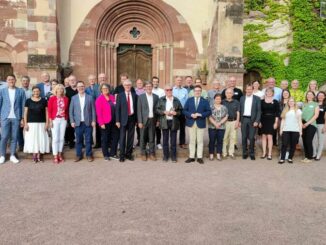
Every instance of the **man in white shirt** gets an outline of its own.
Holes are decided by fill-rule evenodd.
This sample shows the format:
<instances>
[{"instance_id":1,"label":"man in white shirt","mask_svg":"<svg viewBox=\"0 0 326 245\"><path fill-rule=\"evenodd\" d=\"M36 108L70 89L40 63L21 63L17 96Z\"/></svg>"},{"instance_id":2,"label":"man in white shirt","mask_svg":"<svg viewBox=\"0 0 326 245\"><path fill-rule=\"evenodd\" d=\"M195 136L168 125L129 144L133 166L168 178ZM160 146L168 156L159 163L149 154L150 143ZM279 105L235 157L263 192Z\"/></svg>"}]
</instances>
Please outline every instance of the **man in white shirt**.
<instances>
[{"instance_id":1,"label":"man in white shirt","mask_svg":"<svg viewBox=\"0 0 326 245\"><path fill-rule=\"evenodd\" d=\"M153 84L151 82L147 82L145 86L145 93L140 95L138 98L137 108L138 126L140 129L140 143L142 158L143 161L147 161L146 146L148 142L149 145L149 159L154 161L156 160L155 151L155 131L157 119L155 112L156 105L159 99L157 95L152 92L153 88Z\"/></svg>"},{"instance_id":2,"label":"man in white shirt","mask_svg":"<svg viewBox=\"0 0 326 245\"><path fill-rule=\"evenodd\" d=\"M69 109L69 116L72 128L76 129L75 130L76 138L76 155L75 162L81 161L83 157L82 148L83 142L85 141L86 156L88 161L91 162L93 161L92 146L92 135L93 129L96 125L96 121L95 108L94 101L92 96L85 93L85 86L84 82L80 81L76 83L77 85L78 94L74 95L72 98Z\"/></svg>"},{"instance_id":3,"label":"man in white shirt","mask_svg":"<svg viewBox=\"0 0 326 245\"><path fill-rule=\"evenodd\" d=\"M159 87L159 78L155 76L152 78L153 88L153 93L157 95L160 98L164 96L165 96L165 90ZM157 149L163 149L161 142L161 134L162 136L161 130L159 126L160 125L157 125L155 134L156 136L156 145Z\"/></svg>"},{"instance_id":4,"label":"man in white shirt","mask_svg":"<svg viewBox=\"0 0 326 245\"><path fill-rule=\"evenodd\" d=\"M246 95L241 97L240 102L240 119L241 123L242 141L243 154L242 155L243 159L248 159L248 150L247 143L249 139L249 153L251 160L255 160L255 154L254 150L255 142L255 136L258 125L260 121L261 113L261 99L257 96L253 95L253 88L252 84L246 84Z\"/></svg>"},{"instance_id":5,"label":"man in white shirt","mask_svg":"<svg viewBox=\"0 0 326 245\"><path fill-rule=\"evenodd\" d=\"M7 81L8 87L0 90L0 106L1 132L0 157L0 164L4 163L5 159L7 144L11 137L10 148L10 161L14 163L19 163L19 161L15 155L16 151L19 128L24 126L23 115L26 97L25 98L25 93L22 89L15 87L16 79L15 75L7 75Z\"/></svg>"}]
</instances>

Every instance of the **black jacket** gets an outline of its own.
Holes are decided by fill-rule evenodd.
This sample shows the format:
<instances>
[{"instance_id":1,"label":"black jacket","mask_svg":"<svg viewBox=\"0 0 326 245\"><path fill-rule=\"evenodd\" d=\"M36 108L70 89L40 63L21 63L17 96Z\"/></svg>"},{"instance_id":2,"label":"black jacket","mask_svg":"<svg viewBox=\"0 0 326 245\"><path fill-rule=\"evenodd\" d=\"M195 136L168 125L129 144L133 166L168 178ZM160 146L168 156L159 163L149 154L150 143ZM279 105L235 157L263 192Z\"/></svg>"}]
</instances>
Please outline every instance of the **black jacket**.
<instances>
[{"instance_id":1,"label":"black jacket","mask_svg":"<svg viewBox=\"0 0 326 245\"><path fill-rule=\"evenodd\" d=\"M166 108L166 104L167 100L166 101L166 96L164 96L160 98L156 106L156 112L159 116L160 128L163 129L168 129L167 121L166 116L164 113ZM179 117L181 114L183 109L181 104L179 100L175 97L173 97L173 105L174 109L176 112L176 116L173 116L172 123L172 130L178 130L180 126L180 122Z\"/></svg>"}]
</instances>

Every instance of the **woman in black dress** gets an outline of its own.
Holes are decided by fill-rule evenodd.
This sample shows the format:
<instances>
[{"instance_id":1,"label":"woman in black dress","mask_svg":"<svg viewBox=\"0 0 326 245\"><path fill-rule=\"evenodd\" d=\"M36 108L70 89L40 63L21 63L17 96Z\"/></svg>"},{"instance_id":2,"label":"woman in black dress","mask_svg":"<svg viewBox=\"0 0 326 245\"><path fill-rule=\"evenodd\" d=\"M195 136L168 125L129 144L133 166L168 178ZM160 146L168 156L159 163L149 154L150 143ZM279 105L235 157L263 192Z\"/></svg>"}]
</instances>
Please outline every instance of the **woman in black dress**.
<instances>
[{"instance_id":1,"label":"woman in black dress","mask_svg":"<svg viewBox=\"0 0 326 245\"><path fill-rule=\"evenodd\" d=\"M268 160L272 160L273 135L278 126L279 115L280 113L280 108L279 104L277 100L273 99L274 94L274 90L269 88L267 88L265 92L265 96L264 100L261 101L261 110L262 114L261 115L260 132L262 136L262 144L263 154L261 158L263 159L267 157ZM268 146L268 153L266 156L266 149Z\"/></svg>"}]
</instances>

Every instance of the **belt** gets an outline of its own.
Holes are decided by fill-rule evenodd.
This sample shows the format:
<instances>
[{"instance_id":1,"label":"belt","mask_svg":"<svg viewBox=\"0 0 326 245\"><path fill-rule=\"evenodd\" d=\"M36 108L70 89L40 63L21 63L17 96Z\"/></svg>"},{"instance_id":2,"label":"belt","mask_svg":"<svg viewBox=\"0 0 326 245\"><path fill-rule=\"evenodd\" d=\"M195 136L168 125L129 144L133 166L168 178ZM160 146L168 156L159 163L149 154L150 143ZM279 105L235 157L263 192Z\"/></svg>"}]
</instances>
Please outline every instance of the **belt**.
<instances>
[{"instance_id":1,"label":"belt","mask_svg":"<svg viewBox=\"0 0 326 245\"><path fill-rule=\"evenodd\" d=\"M251 116L242 116L245 118L251 118Z\"/></svg>"},{"instance_id":2,"label":"belt","mask_svg":"<svg viewBox=\"0 0 326 245\"><path fill-rule=\"evenodd\" d=\"M236 121L236 119L229 119L229 117L227 121L231 121L229 122L233 121Z\"/></svg>"}]
</instances>

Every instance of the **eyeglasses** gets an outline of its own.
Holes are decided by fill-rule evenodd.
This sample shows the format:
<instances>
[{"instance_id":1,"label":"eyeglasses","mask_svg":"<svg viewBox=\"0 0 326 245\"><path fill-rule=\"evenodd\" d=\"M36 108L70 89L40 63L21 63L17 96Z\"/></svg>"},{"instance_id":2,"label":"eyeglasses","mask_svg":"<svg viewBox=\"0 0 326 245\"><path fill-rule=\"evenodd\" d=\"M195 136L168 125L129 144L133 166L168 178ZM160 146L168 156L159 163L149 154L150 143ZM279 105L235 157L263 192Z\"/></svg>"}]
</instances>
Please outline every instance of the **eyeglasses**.
<instances>
[{"instance_id":1,"label":"eyeglasses","mask_svg":"<svg viewBox=\"0 0 326 245\"><path fill-rule=\"evenodd\" d=\"M168 91L166 92L171 91L172 91L172 89L165 89L165 91Z\"/></svg>"}]
</instances>

